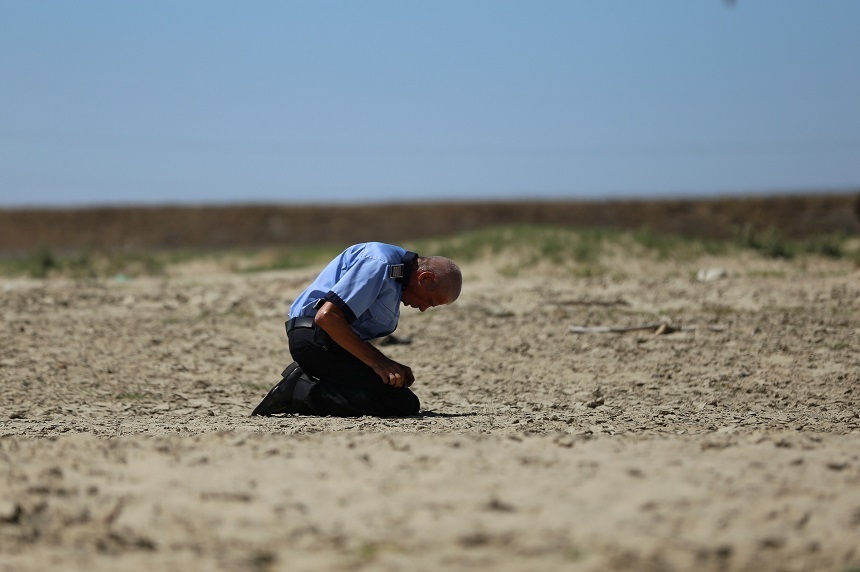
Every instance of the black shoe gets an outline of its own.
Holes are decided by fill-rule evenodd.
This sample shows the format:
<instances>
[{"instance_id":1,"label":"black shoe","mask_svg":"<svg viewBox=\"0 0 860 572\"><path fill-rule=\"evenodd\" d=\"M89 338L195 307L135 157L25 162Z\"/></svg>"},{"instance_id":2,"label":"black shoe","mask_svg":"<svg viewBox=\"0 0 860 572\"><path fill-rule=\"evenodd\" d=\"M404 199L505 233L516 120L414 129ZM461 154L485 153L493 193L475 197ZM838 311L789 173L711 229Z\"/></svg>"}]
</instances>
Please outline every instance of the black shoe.
<instances>
[{"instance_id":1,"label":"black shoe","mask_svg":"<svg viewBox=\"0 0 860 572\"><path fill-rule=\"evenodd\" d=\"M282 380L270 390L261 402L254 410L251 415L268 416L275 414L299 412L291 404L294 389L299 378L303 373L302 369L297 363L293 362L282 373Z\"/></svg>"}]
</instances>

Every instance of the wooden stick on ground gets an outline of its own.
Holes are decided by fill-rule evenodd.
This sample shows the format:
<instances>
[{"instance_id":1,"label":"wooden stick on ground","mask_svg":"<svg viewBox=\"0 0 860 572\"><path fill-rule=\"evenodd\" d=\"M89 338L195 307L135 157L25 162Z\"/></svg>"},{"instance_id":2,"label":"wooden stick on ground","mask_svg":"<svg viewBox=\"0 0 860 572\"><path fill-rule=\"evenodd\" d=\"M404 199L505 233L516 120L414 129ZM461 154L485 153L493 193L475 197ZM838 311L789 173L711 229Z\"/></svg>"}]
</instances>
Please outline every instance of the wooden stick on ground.
<instances>
[{"instance_id":1,"label":"wooden stick on ground","mask_svg":"<svg viewBox=\"0 0 860 572\"><path fill-rule=\"evenodd\" d=\"M582 334L605 333L625 333L633 331L652 331L657 335L661 335L681 331L694 331L698 328L695 326L673 326L664 322L630 326L597 326L593 327L581 326L570 326L568 330L572 333ZM706 328L711 331L724 331L728 327L724 325L713 325Z\"/></svg>"}]
</instances>

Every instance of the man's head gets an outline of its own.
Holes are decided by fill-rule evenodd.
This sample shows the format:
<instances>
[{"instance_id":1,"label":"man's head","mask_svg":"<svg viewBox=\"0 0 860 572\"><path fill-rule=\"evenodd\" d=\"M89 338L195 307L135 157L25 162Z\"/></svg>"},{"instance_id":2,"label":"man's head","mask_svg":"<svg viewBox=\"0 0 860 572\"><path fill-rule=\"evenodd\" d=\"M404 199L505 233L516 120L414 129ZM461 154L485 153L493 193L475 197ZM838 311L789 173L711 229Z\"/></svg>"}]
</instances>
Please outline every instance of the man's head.
<instances>
[{"instance_id":1,"label":"man's head","mask_svg":"<svg viewBox=\"0 0 860 572\"><path fill-rule=\"evenodd\" d=\"M413 267L407 286L403 291L402 300L404 305L417 308L422 312L431 307L453 303L459 296L462 285L462 275L458 266L449 258L434 256L436 257L419 257Z\"/></svg>"}]
</instances>

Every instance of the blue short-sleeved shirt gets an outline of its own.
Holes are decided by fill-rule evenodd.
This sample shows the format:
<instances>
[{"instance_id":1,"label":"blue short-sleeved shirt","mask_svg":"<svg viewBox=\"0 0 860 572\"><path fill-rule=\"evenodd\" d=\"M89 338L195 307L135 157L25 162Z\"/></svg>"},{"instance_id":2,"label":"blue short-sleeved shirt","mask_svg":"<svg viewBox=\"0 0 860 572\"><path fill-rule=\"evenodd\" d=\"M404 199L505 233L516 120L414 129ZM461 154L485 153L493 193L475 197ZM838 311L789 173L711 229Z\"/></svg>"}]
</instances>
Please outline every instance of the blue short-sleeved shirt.
<instances>
[{"instance_id":1,"label":"blue short-sleeved shirt","mask_svg":"<svg viewBox=\"0 0 860 572\"><path fill-rule=\"evenodd\" d=\"M397 246L375 242L355 245L347 249L331 262L325 268L312 284L294 301L290 309L290 317L315 316L320 300L330 301L339 307L358 336L365 341L387 335L396 329L398 323L402 293L417 255Z\"/></svg>"}]
</instances>

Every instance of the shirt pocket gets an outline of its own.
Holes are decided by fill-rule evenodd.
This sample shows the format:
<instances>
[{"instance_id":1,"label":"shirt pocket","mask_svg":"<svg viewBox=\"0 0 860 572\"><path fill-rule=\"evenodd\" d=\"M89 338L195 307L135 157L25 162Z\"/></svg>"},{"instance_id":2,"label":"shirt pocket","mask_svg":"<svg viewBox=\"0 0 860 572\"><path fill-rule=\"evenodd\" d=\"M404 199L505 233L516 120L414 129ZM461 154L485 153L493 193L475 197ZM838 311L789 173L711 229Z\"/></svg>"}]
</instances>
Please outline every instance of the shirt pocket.
<instances>
[{"instance_id":1,"label":"shirt pocket","mask_svg":"<svg viewBox=\"0 0 860 572\"><path fill-rule=\"evenodd\" d=\"M366 322L367 333L372 337L379 337L389 334L395 330L397 326L399 316L397 312L392 312L390 308L378 299L371 307L369 311L371 314Z\"/></svg>"}]
</instances>

